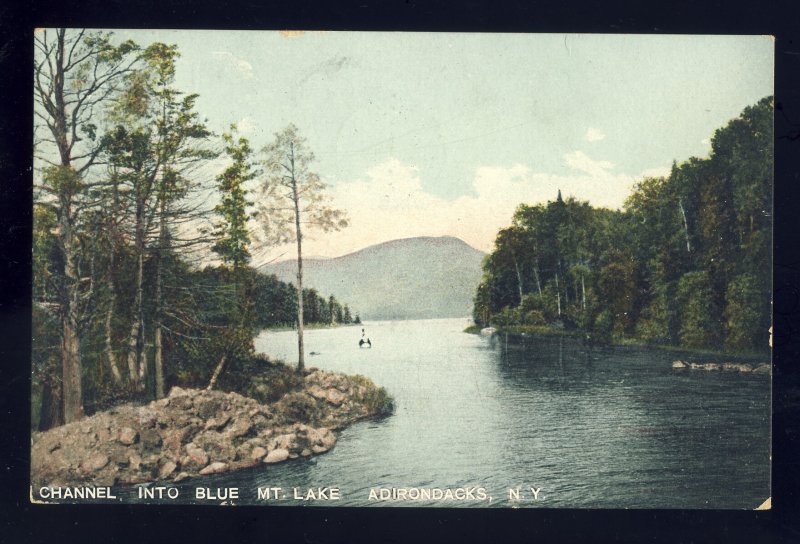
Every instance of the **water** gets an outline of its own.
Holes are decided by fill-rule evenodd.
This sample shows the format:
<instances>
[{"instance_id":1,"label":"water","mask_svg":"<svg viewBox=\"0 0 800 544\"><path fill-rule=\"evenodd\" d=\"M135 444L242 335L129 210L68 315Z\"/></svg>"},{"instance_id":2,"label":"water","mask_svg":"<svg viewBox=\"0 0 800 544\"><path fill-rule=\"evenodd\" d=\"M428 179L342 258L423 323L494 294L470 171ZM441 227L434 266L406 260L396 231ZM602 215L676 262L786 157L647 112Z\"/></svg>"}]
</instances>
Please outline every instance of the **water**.
<instances>
[{"instance_id":1,"label":"water","mask_svg":"<svg viewBox=\"0 0 800 544\"><path fill-rule=\"evenodd\" d=\"M358 349L361 328L351 327L306 331L306 345L308 366L367 376L390 392L397 407L392 417L358 423L342 431L334 449L320 456L182 483L183 497L198 485L241 487L241 503L257 502L256 487L282 487L288 498L276 503L357 506L493 506L608 508L755 508L769 496L769 377L732 372L674 371L669 367L678 354L655 350L625 348L587 349L574 339L530 337L522 344L463 333L465 319L365 323L373 349ZM487 499L394 501L369 500L370 488L485 488ZM256 342L257 349L287 361L296 360L296 337L293 331L261 333ZM292 499L292 488L339 487L342 500L307 502ZM520 491L520 500L509 500L509 488ZM532 488L539 489L538 500L533 500Z\"/></svg>"}]
</instances>

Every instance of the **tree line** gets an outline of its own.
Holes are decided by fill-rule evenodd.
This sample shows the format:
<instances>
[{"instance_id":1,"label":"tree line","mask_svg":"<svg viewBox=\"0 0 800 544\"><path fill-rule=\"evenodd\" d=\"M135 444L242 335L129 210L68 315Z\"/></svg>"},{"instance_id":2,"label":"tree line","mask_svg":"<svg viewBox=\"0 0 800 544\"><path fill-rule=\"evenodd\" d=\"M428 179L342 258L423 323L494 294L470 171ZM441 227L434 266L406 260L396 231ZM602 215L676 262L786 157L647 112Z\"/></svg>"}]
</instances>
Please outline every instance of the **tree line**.
<instances>
[{"instance_id":1,"label":"tree line","mask_svg":"<svg viewBox=\"0 0 800 544\"><path fill-rule=\"evenodd\" d=\"M298 288L259 273L251 266L252 250L294 241L300 263L302 235L307 229L336 230L347 226L346 214L327 205L324 185L310 167L314 157L296 126L290 125L258 152L233 124L221 136L212 133L197 109L198 95L177 89L174 78L180 53L175 45L158 43L142 46L131 41L116 43L111 33L72 29L46 29L35 33L35 154L33 260L33 353L34 413L41 429L80 419L86 413L123 401L162 398L171 384L198 385L212 382L229 361L254 357L253 337L259 328L277 325L295 326L299 333L299 370L303 365L302 331L304 323L346 323L358 321L347 305L302 286L302 269L298 270Z\"/></svg>"},{"instance_id":2,"label":"tree line","mask_svg":"<svg viewBox=\"0 0 800 544\"><path fill-rule=\"evenodd\" d=\"M590 341L607 342L630 340L692 348L755 352L767 351L771 319L771 251L773 164L773 97L766 97L713 133L710 156L673 164L670 175L639 180L621 210L598 208L574 198L563 199L559 190L556 200L537 205L520 204L509 227L499 231L493 251L484 259L483 276L474 300L474 320L478 325L535 330L542 328L582 331Z\"/></svg>"}]
</instances>

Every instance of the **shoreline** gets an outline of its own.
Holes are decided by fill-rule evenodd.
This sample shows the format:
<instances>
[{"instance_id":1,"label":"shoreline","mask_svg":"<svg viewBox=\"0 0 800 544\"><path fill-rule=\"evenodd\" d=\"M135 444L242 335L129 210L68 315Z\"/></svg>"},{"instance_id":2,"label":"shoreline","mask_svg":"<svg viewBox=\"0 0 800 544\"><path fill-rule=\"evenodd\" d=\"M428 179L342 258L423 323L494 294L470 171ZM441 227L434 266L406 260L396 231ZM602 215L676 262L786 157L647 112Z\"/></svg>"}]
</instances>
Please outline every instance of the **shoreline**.
<instances>
[{"instance_id":1,"label":"shoreline","mask_svg":"<svg viewBox=\"0 0 800 544\"><path fill-rule=\"evenodd\" d=\"M310 368L300 378L302 382L274 401L260 400L234 392L173 387L167 397L143 405L127 404L119 405L72 423L32 434L30 479L33 487L105 486L130 485L158 482L180 482L189 478L236 471L325 453L336 445L338 431L356 422L385 416L393 412L393 401L386 391L364 376L342 374ZM284 366L283 372L296 372Z\"/></svg>"},{"instance_id":2,"label":"shoreline","mask_svg":"<svg viewBox=\"0 0 800 544\"><path fill-rule=\"evenodd\" d=\"M314 323L310 324L304 324L304 330L316 330L333 329L345 327L351 327L362 326L364 323L351 323L347 324L339 323L330 324L318 323ZM275 326L262 328L258 330L259 333L264 332L273 332L296 331L297 327L293 325L284 325L280 326Z\"/></svg>"},{"instance_id":3,"label":"shoreline","mask_svg":"<svg viewBox=\"0 0 800 544\"><path fill-rule=\"evenodd\" d=\"M656 344L636 339L614 339L610 342L593 344L597 347L630 348L642 348L673 352L701 357L722 357L746 360L771 360L771 350L760 352L736 352L703 348L694 348L665 344ZM538 336L549 337L563 337L579 339L585 338L585 332L578 330L568 330L551 328L546 326L516 326L509 328L480 327L476 325L465 328L464 333L480 335L488 328L494 328L492 335L498 335L507 334L511 337L521 338Z\"/></svg>"}]
</instances>

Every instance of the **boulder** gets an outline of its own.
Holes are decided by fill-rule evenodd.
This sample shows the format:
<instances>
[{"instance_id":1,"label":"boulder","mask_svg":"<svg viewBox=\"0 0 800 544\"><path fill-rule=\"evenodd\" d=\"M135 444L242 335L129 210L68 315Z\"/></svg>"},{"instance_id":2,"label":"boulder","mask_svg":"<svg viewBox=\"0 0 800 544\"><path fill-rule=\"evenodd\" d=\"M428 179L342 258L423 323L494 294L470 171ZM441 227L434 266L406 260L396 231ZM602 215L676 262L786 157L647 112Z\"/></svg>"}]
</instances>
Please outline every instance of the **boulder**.
<instances>
[{"instance_id":1,"label":"boulder","mask_svg":"<svg viewBox=\"0 0 800 544\"><path fill-rule=\"evenodd\" d=\"M682 361L678 360L677 360L672 363L672 368L675 369L683 369L688 368L688 365Z\"/></svg>"},{"instance_id":2,"label":"boulder","mask_svg":"<svg viewBox=\"0 0 800 544\"><path fill-rule=\"evenodd\" d=\"M251 452L250 457L253 459L259 460L263 458L267 454L267 450L264 448L260 446L256 446Z\"/></svg>"},{"instance_id":3,"label":"boulder","mask_svg":"<svg viewBox=\"0 0 800 544\"><path fill-rule=\"evenodd\" d=\"M172 387L168 397L145 405L123 404L73 423L31 435L31 485L67 485L134 484L157 480L180 481L191 477L235 470L263 463L270 464L326 452L335 445L336 435L333 430L375 413L363 402L375 386L363 379L312 369L303 374L303 380L291 388L279 399L265 405L239 394ZM287 369L294 381L298 378L293 369Z\"/></svg>"},{"instance_id":4,"label":"boulder","mask_svg":"<svg viewBox=\"0 0 800 544\"><path fill-rule=\"evenodd\" d=\"M327 390L325 400L329 403L335 406L339 406L343 403L346 398L346 396L336 388L331 388Z\"/></svg>"},{"instance_id":5,"label":"boulder","mask_svg":"<svg viewBox=\"0 0 800 544\"><path fill-rule=\"evenodd\" d=\"M159 479L164 479L171 475L175 470L177 468L177 464L170 460L166 460L161 466L158 473Z\"/></svg>"},{"instance_id":6,"label":"boulder","mask_svg":"<svg viewBox=\"0 0 800 544\"><path fill-rule=\"evenodd\" d=\"M225 472L228 470L228 464L221 462L213 462L199 471L199 475L206 475Z\"/></svg>"},{"instance_id":7,"label":"boulder","mask_svg":"<svg viewBox=\"0 0 800 544\"><path fill-rule=\"evenodd\" d=\"M273 450L265 457L264 456L263 462L268 464L277 463L284 461L288 459L290 454L288 450L283 448L278 448Z\"/></svg>"},{"instance_id":8,"label":"boulder","mask_svg":"<svg viewBox=\"0 0 800 544\"><path fill-rule=\"evenodd\" d=\"M80 465L82 470L86 473L90 473L101 469L107 465L110 461L109 457L102 453L98 452L91 455L84 460Z\"/></svg>"},{"instance_id":9,"label":"boulder","mask_svg":"<svg viewBox=\"0 0 800 544\"><path fill-rule=\"evenodd\" d=\"M185 450L190 461L199 467L203 467L207 465L209 461L208 454L200 447L193 443L190 443L185 446Z\"/></svg>"}]
</instances>

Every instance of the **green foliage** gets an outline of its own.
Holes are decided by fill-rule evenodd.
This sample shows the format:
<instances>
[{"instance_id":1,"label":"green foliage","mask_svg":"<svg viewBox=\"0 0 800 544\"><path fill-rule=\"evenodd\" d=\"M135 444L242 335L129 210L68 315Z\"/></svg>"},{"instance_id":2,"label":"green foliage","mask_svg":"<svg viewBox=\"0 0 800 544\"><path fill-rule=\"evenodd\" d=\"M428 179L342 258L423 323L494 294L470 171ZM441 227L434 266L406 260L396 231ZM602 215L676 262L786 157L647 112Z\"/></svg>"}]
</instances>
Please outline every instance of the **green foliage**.
<instances>
[{"instance_id":1,"label":"green foliage","mask_svg":"<svg viewBox=\"0 0 800 544\"><path fill-rule=\"evenodd\" d=\"M759 289L759 281L751 274L744 274L734 278L729 284L726 293L725 322L728 347L739 350L753 350L764 346L768 340L768 331L763 326L763 321L762 317L767 300L766 294Z\"/></svg>"},{"instance_id":2,"label":"green foliage","mask_svg":"<svg viewBox=\"0 0 800 544\"><path fill-rule=\"evenodd\" d=\"M245 183L256 178L258 171L254 169L250 161L252 152L247 139L243 137L235 138L236 126L232 125L230 131L223 134L226 155L233 161L217 178L220 195L220 203L213 209L221 218L217 225L216 236L218 241L211 249L220 256L224 263L232 265L235 270L250 261L250 235L248 227L248 208L253 204L246 199Z\"/></svg>"},{"instance_id":3,"label":"green foliage","mask_svg":"<svg viewBox=\"0 0 800 544\"><path fill-rule=\"evenodd\" d=\"M265 356L258 354L249 357L237 358L231 361L228 371L222 374L218 383L219 389L227 391L234 391L263 403L270 403L278 400L288 393L301 389L304 384L303 376L299 374L292 368L280 362L272 361Z\"/></svg>"},{"instance_id":4,"label":"green foliage","mask_svg":"<svg viewBox=\"0 0 800 544\"><path fill-rule=\"evenodd\" d=\"M260 173L252 166L249 142L235 133L235 126L222 137L230 163L216 178L220 204L212 211L206 206L209 181L204 174L217 154L209 145L210 132L196 109L199 97L175 87L177 46L157 42L142 49L131 41L113 45L111 33L58 29L37 32L35 74L37 157L50 166L42 168L34 191L33 282L34 311L33 396L34 424L43 429L124 402L144 402L161 395L162 385L205 387L221 359L227 362L220 381L231 371L257 374L267 367L267 399L301 385L303 377L259 359L254 352L254 335L265 326L297 326L297 288L249 268L250 240L247 224L252 217L245 185ZM306 205L318 208L303 219L320 219L323 230L345 225L343 214L324 208L319 178L306 169L312 155L302 153L302 140L294 131L298 174ZM305 289L302 294L316 313L314 319L323 324L352 322L351 310L336 299ZM197 269L197 256L215 250L225 266ZM220 217L212 234L200 227L213 211ZM62 380L62 368L81 378L80 382ZM61 335L76 339L67 349Z\"/></svg>"},{"instance_id":5,"label":"green foliage","mask_svg":"<svg viewBox=\"0 0 800 544\"><path fill-rule=\"evenodd\" d=\"M610 343L612 339L612 334L615 328L615 317L613 312L607 309L600 312L595 319L591 331L591 340L598 343Z\"/></svg>"},{"instance_id":6,"label":"green foliage","mask_svg":"<svg viewBox=\"0 0 800 544\"><path fill-rule=\"evenodd\" d=\"M681 277L678 284L676 296L678 302L680 327L679 336L681 344L691 348L698 348L710 345L714 339L719 337L718 324L718 311L713 301L713 294L708 272L703 271L688 273Z\"/></svg>"},{"instance_id":7,"label":"green foliage","mask_svg":"<svg viewBox=\"0 0 800 544\"><path fill-rule=\"evenodd\" d=\"M771 96L748 108L713 135L711 156L674 164L669 176L642 178L620 211L597 208L558 193L554 201L536 205L521 204L514 213L512 225L498 232L494 249L484 260L484 274L474 297L473 319L480 327L490 323L504 328L545 326L580 327L595 341L641 340L651 343L697 348L764 349L770 314L772 158L772 100Z\"/></svg>"},{"instance_id":8,"label":"green foliage","mask_svg":"<svg viewBox=\"0 0 800 544\"><path fill-rule=\"evenodd\" d=\"M369 378L361 375L354 375L351 378L356 390L353 400L366 406L370 413L377 415L386 415L391 414L394 410L394 400L385 388L376 386Z\"/></svg>"}]
</instances>

